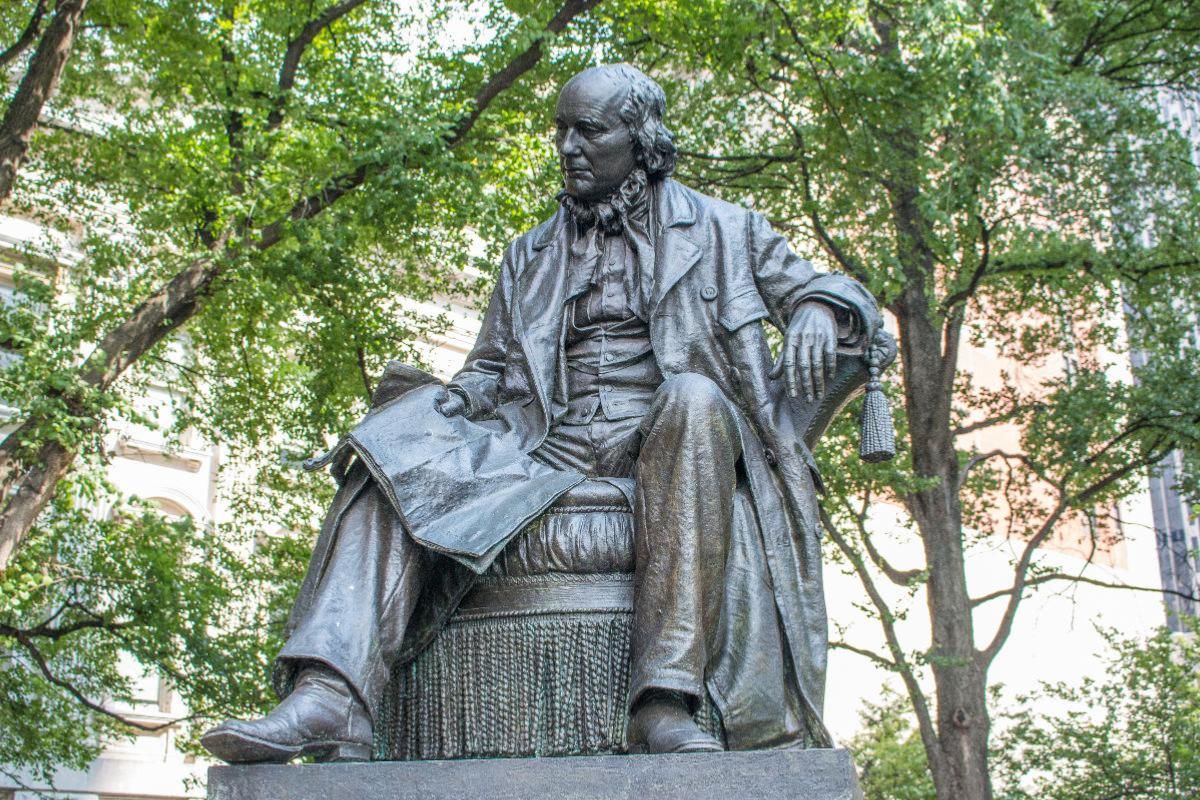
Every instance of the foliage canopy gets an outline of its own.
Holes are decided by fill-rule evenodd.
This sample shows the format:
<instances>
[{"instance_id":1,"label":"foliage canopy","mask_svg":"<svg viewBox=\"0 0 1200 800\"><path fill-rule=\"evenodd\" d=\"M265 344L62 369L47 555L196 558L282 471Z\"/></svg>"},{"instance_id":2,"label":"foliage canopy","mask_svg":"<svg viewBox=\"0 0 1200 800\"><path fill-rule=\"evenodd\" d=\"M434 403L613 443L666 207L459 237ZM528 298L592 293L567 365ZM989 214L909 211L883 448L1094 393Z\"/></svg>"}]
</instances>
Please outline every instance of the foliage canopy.
<instances>
[{"instance_id":1,"label":"foliage canopy","mask_svg":"<svg viewBox=\"0 0 1200 800\"><path fill-rule=\"evenodd\" d=\"M1145 640L1105 633L1112 647L1108 671L1100 677L1086 676L1079 685L1051 684L1026 699L1002 722L1005 731L997 745L997 769L1006 788L1004 800L1089 800L1102 797L1123 800L1183 800L1200 794L1200 676L1195 665L1200 664L1200 647L1194 633L1178 636L1163 628ZM1063 713L1046 714L1047 705L1067 708Z\"/></svg>"}]
</instances>

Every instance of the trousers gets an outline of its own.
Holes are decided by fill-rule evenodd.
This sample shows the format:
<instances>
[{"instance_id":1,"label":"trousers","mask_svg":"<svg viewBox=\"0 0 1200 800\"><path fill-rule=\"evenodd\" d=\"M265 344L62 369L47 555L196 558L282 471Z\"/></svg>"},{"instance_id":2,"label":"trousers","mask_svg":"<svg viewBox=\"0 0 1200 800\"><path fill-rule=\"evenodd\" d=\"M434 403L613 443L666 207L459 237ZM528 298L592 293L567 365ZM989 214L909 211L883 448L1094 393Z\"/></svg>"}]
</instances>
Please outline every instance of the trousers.
<instances>
[{"instance_id":1,"label":"trousers","mask_svg":"<svg viewBox=\"0 0 1200 800\"><path fill-rule=\"evenodd\" d=\"M712 656L720 617L741 447L735 406L709 378L687 372L668 377L657 387L645 416L613 421L598 416L585 424L553 425L543 443L529 455L550 466L577 470L591 477L634 477L633 503L635 554L633 639L631 647L631 705L648 689L676 690L697 703L705 691L705 675ZM277 658L300 667L307 662L319 663L341 675L372 713L387 683L425 581L438 558L409 537L381 491L369 482L343 513L330 555L308 612L299 622Z\"/></svg>"}]
</instances>

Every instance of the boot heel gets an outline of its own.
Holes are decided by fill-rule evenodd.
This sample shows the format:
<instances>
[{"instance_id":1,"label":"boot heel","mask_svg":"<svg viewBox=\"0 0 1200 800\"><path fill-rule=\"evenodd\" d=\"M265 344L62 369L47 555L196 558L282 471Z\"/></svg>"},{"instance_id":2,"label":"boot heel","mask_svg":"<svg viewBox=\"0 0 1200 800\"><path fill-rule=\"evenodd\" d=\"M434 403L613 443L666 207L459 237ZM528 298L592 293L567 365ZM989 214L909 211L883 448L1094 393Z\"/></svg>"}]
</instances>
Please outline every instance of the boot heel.
<instances>
[{"instance_id":1,"label":"boot heel","mask_svg":"<svg viewBox=\"0 0 1200 800\"><path fill-rule=\"evenodd\" d=\"M371 745L359 743L339 743L330 746L317 756L317 760L323 762L358 762L371 760Z\"/></svg>"}]
</instances>

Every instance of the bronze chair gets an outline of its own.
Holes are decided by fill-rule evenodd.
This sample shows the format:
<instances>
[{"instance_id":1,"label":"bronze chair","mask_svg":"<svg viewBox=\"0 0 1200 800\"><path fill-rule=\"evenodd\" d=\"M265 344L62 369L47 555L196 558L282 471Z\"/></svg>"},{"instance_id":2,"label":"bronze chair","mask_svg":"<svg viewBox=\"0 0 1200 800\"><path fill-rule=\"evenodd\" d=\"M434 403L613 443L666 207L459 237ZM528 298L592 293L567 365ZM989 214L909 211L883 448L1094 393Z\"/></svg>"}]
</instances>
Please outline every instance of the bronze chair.
<instances>
[{"instance_id":1,"label":"bronze chair","mask_svg":"<svg viewBox=\"0 0 1200 800\"><path fill-rule=\"evenodd\" d=\"M396 760L624 753L633 603L633 519L619 480L592 479L571 490L513 540L466 597L439 636L413 661L395 668L375 728L375 758ZM836 413L864 388L870 377L865 353L839 357L837 374L821 401L800 405L805 443L813 449ZM721 723L715 708L706 700L696 715L701 727L721 737ZM875 341L884 367L896 357L895 340L884 333Z\"/></svg>"}]
</instances>

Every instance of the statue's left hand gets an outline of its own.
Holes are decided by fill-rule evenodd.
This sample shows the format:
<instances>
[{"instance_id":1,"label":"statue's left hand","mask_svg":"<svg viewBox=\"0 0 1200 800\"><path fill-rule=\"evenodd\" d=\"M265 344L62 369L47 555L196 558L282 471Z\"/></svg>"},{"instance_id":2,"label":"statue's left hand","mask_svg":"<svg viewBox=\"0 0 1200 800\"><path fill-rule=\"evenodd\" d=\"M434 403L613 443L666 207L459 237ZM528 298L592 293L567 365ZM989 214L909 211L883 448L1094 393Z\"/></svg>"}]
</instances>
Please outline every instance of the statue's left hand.
<instances>
[{"instance_id":1,"label":"statue's left hand","mask_svg":"<svg viewBox=\"0 0 1200 800\"><path fill-rule=\"evenodd\" d=\"M834 377L836 364L837 326L833 309L820 302L809 301L801 304L790 321L781 352L770 373L772 380L784 375L789 396L797 397L802 387L806 401L811 402L822 397L825 391L825 381Z\"/></svg>"},{"instance_id":2,"label":"statue's left hand","mask_svg":"<svg viewBox=\"0 0 1200 800\"><path fill-rule=\"evenodd\" d=\"M435 408L444 416L448 418L459 416L466 415L468 408L466 403L458 393L447 390L443 390L442 394L435 399Z\"/></svg>"}]
</instances>

